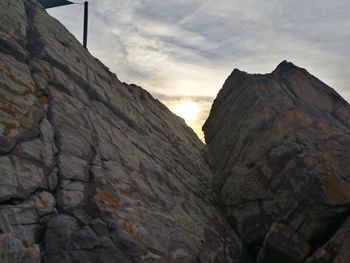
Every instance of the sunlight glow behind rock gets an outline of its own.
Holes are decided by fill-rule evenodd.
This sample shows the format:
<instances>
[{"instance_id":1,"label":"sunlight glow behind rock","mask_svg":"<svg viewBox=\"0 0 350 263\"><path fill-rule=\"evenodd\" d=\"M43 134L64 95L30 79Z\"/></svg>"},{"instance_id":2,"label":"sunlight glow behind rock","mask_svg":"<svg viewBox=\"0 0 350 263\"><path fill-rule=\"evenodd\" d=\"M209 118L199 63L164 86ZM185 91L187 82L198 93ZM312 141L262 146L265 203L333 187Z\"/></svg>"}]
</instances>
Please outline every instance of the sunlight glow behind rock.
<instances>
[{"instance_id":1,"label":"sunlight glow behind rock","mask_svg":"<svg viewBox=\"0 0 350 263\"><path fill-rule=\"evenodd\" d=\"M198 105L194 102L190 100L182 100L184 101L179 101L177 105L173 108L173 112L177 115L183 118L186 122L189 125L195 121L197 120L198 110Z\"/></svg>"}]
</instances>

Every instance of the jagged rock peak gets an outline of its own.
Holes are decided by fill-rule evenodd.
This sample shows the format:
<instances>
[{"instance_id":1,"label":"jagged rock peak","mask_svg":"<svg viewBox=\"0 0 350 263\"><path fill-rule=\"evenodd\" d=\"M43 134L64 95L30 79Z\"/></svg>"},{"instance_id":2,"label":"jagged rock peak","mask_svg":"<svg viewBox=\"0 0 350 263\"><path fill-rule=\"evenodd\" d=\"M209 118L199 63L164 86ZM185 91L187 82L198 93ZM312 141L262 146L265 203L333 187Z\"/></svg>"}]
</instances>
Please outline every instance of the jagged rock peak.
<instances>
[{"instance_id":1,"label":"jagged rock peak","mask_svg":"<svg viewBox=\"0 0 350 263\"><path fill-rule=\"evenodd\" d=\"M278 74L284 73L291 70L306 70L301 68L300 68L295 65L291 62L289 62L286 60L285 60L281 62L272 73L273 74L280 75Z\"/></svg>"},{"instance_id":2,"label":"jagged rock peak","mask_svg":"<svg viewBox=\"0 0 350 263\"><path fill-rule=\"evenodd\" d=\"M308 262L317 262L318 258L326 259L321 262L347 262L349 258L335 261L343 257L350 241L348 237L337 243L336 238L347 229L340 230L334 234L349 215L350 193L350 106L337 92L303 69L285 61L281 63L272 74L242 74L237 71L228 78L213 104L209 117L203 127L207 144L206 157L214 173L212 180L214 191L218 194L227 218L259 262L302 262L309 256ZM345 248L328 251L334 244ZM315 252L315 256L309 257Z\"/></svg>"},{"instance_id":3,"label":"jagged rock peak","mask_svg":"<svg viewBox=\"0 0 350 263\"><path fill-rule=\"evenodd\" d=\"M277 68L270 73L262 74L253 73L255 74L246 73L248 72L244 71L243 71L238 68L234 68L234 69L231 74L231 76L234 75L242 75L240 76L249 75L253 76L255 75L259 75L261 76L266 75L264 76L271 75L277 75L288 72L288 71L295 70L306 71L306 70L297 66L291 62L289 62L286 60L284 60L276 67Z\"/></svg>"},{"instance_id":4,"label":"jagged rock peak","mask_svg":"<svg viewBox=\"0 0 350 263\"><path fill-rule=\"evenodd\" d=\"M297 66L293 63L286 60L285 60L278 64L278 66L270 73L261 74L259 73L249 73L245 71L235 68L232 72L230 76L254 76L277 77L286 74L296 73L297 71L301 73L308 74L307 70L303 68Z\"/></svg>"},{"instance_id":5,"label":"jagged rock peak","mask_svg":"<svg viewBox=\"0 0 350 263\"><path fill-rule=\"evenodd\" d=\"M236 74L247 74L247 72L243 71L239 70L241 69L235 68L231 74L233 75Z\"/></svg>"}]
</instances>

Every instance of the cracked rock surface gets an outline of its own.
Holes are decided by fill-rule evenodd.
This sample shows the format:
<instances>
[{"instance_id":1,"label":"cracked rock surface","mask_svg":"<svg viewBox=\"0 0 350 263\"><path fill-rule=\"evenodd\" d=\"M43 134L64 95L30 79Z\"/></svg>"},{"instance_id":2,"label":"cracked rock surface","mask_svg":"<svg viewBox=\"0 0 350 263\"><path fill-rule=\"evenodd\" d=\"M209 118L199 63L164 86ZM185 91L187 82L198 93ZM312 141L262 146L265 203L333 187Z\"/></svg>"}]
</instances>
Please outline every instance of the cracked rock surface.
<instances>
[{"instance_id":1,"label":"cracked rock surface","mask_svg":"<svg viewBox=\"0 0 350 263\"><path fill-rule=\"evenodd\" d=\"M309 262L349 262L349 257L339 257L338 261L317 261L319 255L333 244L336 238L329 240L349 214L350 190L350 106L339 94L303 69L284 61L270 74L249 74L235 69L228 78L213 104L210 115L203 128L207 144L206 156L213 171L212 184L214 191L218 194L222 208L231 224L236 230L253 255L259 255L258 262L303 262L307 253L312 253L330 240ZM287 231L276 230L276 225L282 224ZM344 238L344 247L350 240ZM278 259L282 253L284 260ZM302 248L310 246L311 250Z\"/></svg>"},{"instance_id":2,"label":"cracked rock surface","mask_svg":"<svg viewBox=\"0 0 350 263\"><path fill-rule=\"evenodd\" d=\"M35 0L1 0L0 5L0 231L0 262L227 262L250 262L242 243L224 217L214 205L213 195L208 188L211 172L202 154L203 145L184 121L173 114L162 104L140 87L123 83L100 62L95 58L57 21L49 16Z\"/></svg>"},{"instance_id":3,"label":"cracked rock surface","mask_svg":"<svg viewBox=\"0 0 350 263\"><path fill-rule=\"evenodd\" d=\"M48 15L36 0L0 0L0 262L9 263L65 262L114 263L162 262L243 263L350 263L350 106L339 94L303 69L284 61L270 74L249 74L235 69L229 77L215 100L204 129L207 146L202 143L182 119L173 114L161 103L140 87L123 83L100 62L95 58L57 21Z\"/></svg>"}]
</instances>

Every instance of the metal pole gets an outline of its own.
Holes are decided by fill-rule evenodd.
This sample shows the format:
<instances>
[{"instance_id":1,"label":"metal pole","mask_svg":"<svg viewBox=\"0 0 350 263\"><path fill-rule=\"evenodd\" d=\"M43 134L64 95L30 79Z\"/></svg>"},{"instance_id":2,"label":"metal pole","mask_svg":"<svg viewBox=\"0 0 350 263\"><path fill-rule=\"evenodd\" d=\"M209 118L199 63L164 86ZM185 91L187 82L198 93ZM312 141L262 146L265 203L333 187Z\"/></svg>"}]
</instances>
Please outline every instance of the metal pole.
<instances>
[{"instance_id":1,"label":"metal pole","mask_svg":"<svg viewBox=\"0 0 350 263\"><path fill-rule=\"evenodd\" d=\"M85 1L84 4L84 25L83 40L83 44L84 48L87 48L87 43L88 27L88 1Z\"/></svg>"}]
</instances>

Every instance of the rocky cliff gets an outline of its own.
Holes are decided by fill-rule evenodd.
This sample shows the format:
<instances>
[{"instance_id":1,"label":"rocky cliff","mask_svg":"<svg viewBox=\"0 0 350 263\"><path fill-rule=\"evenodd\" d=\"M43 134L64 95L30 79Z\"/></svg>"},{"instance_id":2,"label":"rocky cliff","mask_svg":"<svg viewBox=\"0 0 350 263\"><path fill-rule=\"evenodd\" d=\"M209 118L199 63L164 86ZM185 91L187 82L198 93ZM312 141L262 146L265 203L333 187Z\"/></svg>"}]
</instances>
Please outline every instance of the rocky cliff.
<instances>
[{"instance_id":1,"label":"rocky cliff","mask_svg":"<svg viewBox=\"0 0 350 263\"><path fill-rule=\"evenodd\" d=\"M68 262L250 262L241 241L214 205L212 195L206 186L212 174L202 154L203 144L186 124L139 86L124 84L85 49L59 22L52 18L33 0L1 0L0 5L0 211L0 262Z\"/></svg>"},{"instance_id":2,"label":"rocky cliff","mask_svg":"<svg viewBox=\"0 0 350 263\"><path fill-rule=\"evenodd\" d=\"M0 262L8 263L67 262L125 262L280 263L350 263L350 106L339 94L303 69L284 61L270 74L260 75L234 70L215 100L204 129L207 145L203 145L183 120L173 114L161 103L140 87L123 83L100 62L95 58L57 21L49 16L35 0L1 0L0 5Z\"/></svg>"},{"instance_id":3,"label":"rocky cliff","mask_svg":"<svg viewBox=\"0 0 350 263\"><path fill-rule=\"evenodd\" d=\"M212 184L227 218L258 262L302 262L313 253L316 253L306 262L349 262L349 221L344 221L349 215L350 191L350 106L339 94L303 69L284 61L270 74L249 74L235 69L228 78L213 105L208 119L203 127L207 144L206 156L213 171Z\"/></svg>"}]
</instances>

